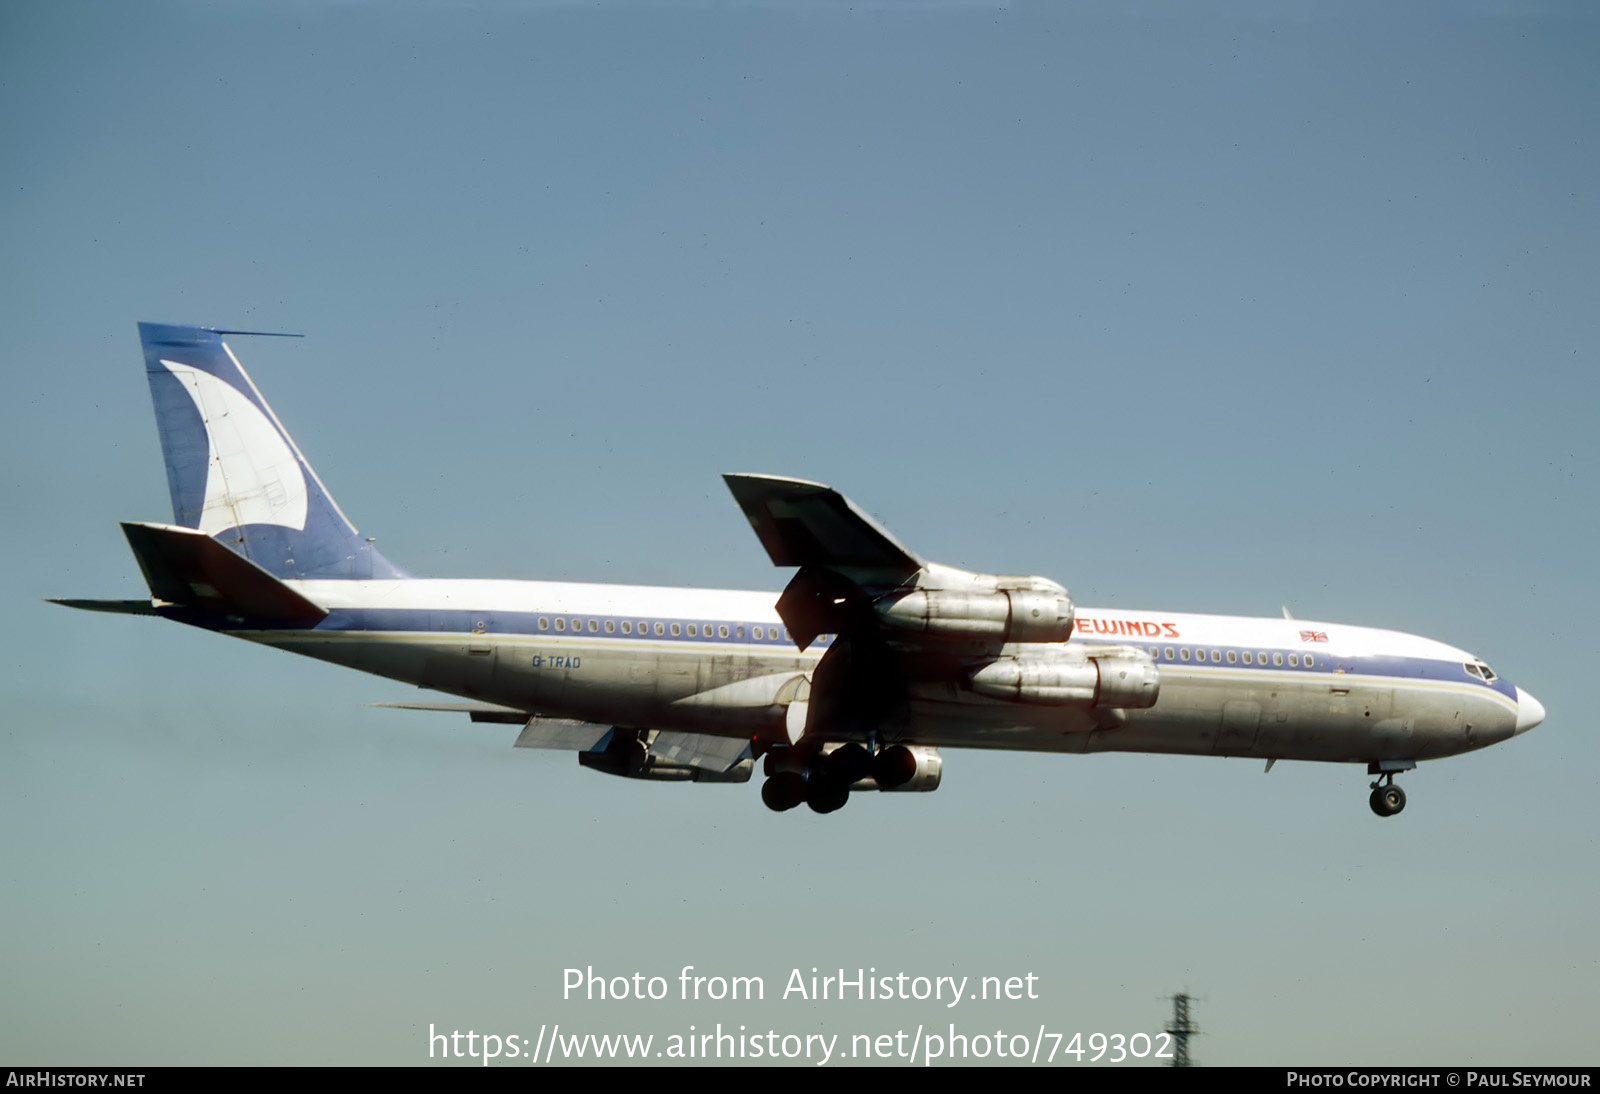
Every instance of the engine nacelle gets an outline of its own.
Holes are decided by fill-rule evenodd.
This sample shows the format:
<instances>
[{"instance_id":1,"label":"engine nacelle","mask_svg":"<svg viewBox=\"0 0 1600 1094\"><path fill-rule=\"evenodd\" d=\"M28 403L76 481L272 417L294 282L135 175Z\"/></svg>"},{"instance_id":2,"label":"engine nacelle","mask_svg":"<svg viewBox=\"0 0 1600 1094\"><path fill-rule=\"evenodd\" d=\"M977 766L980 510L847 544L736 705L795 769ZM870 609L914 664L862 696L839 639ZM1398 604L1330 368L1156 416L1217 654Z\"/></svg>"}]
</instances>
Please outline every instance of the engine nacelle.
<instances>
[{"instance_id":1,"label":"engine nacelle","mask_svg":"<svg viewBox=\"0 0 1600 1094\"><path fill-rule=\"evenodd\" d=\"M1081 646L1050 656L1008 657L986 664L973 672L969 678L974 692L1011 701L1055 705L1078 705L1097 708L1147 709L1156 703L1159 693L1159 671L1149 653L1134 646L1085 648Z\"/></svg>"},{"instance_id":2,"label":"engine nacelle","mask_svg":"<svg viewBox=\"0 0 1600 1094\"><path fill-rule=\"evenodd\" d=\"M1074 608L1064 589L1054 588L1024 588L969 591L963 590L918 589L890 601L880 601L876 608L880 617L887 624L906 630L948 637L1018 643L1063 643L1073 634ZM1048 584L1042 579L1029 579L1035 584Z\"/></svg>"}]
</instances>

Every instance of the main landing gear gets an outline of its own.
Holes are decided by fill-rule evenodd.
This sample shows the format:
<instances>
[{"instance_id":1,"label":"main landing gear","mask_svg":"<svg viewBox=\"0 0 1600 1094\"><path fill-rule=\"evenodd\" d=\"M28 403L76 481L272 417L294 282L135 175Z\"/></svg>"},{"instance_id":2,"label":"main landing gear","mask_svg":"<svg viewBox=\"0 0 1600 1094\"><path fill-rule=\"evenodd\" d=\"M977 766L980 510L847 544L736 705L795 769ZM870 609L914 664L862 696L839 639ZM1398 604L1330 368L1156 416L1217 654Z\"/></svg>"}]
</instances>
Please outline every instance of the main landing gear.
<instances>
[{"instance_id":1,"label":"main landing gear","mask_svg":"<svg viewBox=\"0 0 1600 1094\"><path fill-rule=\"evenodd\" d=\"M786 811L804 803L817 813L830 813L843 807L848 801L852 785L871 778L880 789L889 789L906 784L917 772L917 758L905 747L895 746L873 753L859 743L847 743L825 753L819 744L803 740L796 745L773 749L764 758L764 767L767 777L762 789L762 801L773 811Z\"/></svg>"},{"instance_id":2,"label":"main landing gear","mask_svg":"<svg viewBox=\"0 0 1600 1094\"><path fill-rule=\"evenodd\" d=\"M1368 801L1372 810L1379 817L1388 817L1400 813L1406 805L1406 795L1402 788L1393 783L1395 774L1415 768L1415 761L1379 761L1368 764L1368 773L1380 776L1370 784L1372 791Z\"/></svg>"}]
</instances>

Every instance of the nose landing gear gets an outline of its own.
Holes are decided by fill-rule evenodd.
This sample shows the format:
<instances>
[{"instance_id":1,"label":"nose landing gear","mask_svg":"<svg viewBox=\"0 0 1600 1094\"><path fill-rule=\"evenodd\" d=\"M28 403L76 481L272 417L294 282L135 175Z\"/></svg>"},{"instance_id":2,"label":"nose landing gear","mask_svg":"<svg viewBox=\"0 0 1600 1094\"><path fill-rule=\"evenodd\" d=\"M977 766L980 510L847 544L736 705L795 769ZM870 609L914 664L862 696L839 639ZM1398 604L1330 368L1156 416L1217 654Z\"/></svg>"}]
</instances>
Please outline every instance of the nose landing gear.
<instances>
[{"instance_id":1,"label":"nose landing gear","mask_svg":"<svg viewBox=\"0 0 1600 1094\"><path fill-rule=\"evenodd\" d=\"M1370 807L1377 816L1388 817L1399 813L1405 808L1406 798L1404 790L1393 783L1395 774L1415 768L1415 761L1380 761L1368 764L1368 774L1380 776L1370 784L1372 792L1369 798Z\"/></svg>"},{"instance_id":2,"label":"nose landing gear","mask_svg":"<svg viewBox=\"0 0 1600 1094\"><path fill-rule=\"evenodd\" d=\"M1390 783L1384 786L1375 781L1369 800L1372 811L1380 817L1392 816L1402 811L1406 802L1406 796L1403 789Z\"/></svg>"}]
</instances>

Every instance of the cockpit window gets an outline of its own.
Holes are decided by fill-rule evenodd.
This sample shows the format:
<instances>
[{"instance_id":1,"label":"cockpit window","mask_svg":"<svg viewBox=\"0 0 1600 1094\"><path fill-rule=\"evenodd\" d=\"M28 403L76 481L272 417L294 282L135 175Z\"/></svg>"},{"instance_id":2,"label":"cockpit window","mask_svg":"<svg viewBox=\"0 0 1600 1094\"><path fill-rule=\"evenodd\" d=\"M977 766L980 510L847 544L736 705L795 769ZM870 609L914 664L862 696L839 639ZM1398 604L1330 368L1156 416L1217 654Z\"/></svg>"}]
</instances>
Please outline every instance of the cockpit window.
<instances>
[{"instance_id":1,"label":"cockpit window","mask_svg":"<svg viewBox=\"0 0 1600 1094\"><path fill-rule=\"evenodd\" d=\"M1479 665L1474 663L1466 663L1464 666L1465 671L1470 675L1482 679L1484 676Z\"/></svg>"},{"instance_id":2,"label":"cockpit window","mask_svg":"<svg viewBox=\"0 0 1600 1094\"><path fill-rule=\"evenodd\" d=\"M1487 664L1480 661L1476 663L1476 667L1480 670L1482 678L1486 681L1493 681L1498 677Z\"/></svg>"}]
</instances>

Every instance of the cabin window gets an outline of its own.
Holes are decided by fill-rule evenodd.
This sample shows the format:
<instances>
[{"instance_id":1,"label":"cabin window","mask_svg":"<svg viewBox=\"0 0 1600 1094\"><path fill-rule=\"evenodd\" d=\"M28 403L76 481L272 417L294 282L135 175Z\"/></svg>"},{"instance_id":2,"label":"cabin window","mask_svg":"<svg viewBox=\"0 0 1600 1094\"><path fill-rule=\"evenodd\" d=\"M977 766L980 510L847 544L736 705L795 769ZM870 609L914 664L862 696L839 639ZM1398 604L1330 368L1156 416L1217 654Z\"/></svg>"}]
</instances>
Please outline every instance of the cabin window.
<instances>
[{"instance_id":1,"label":"cabin window","mask_svg":"<svg viewBox=\"0 0 1600 1094\"><path fill-rule=\"evenodd\" d=\"M659 636L663 634L665 629L662 622L657 621L653 625L653 630L655 635Z\"/></svg>"},{"instance_id":2,"label":"cabin window","mask_svg":"<svg viewBox=\"0 0 1600 1094\"><path fill-rule=\"evenodd\" d=\"M566 628L566 623L565 619L561 617L557 617L555 621L555 629L559 632L564 632Z\"/></svg>"},{"instance_id":3,"label":"cabin window","mask_svg":"<svg viewBox=\"0 0 1600 1094\"><path fill-rule=\"evenodd\" d=\"M697 624L692 623L687 625L687 635L690 637L698 637Z\"/></svg>"},{"instance_id":4,"label":"cabin window","mask_svg":"<svg viewBox=\"0 0 1600 1094\"><path fill-rule=\"evenodd\" d=\"M680 624L675 622L670 625L670 632L673 637L680 636L681 632Z\"/></svg>"},{"instance_id":5,"label":"cabin window","mask_svg":"<svg viewBox=\"0 0 1600 1094\"><path fill-rule=\"evenodd\" d=\"M538 621L538 626L541 631L547 631L549 628L549 618L541 616Z\"/></svg>"},{"instance_id":6,"label":"cabin window","mask_svg":"<svg viewBox=\"0 0 1600 1094\"><path fill-rule=\"evenodd\" d=\"M632 625L630 621L623 621L621 625L623 635L627 635L632 633Z\"/></svg>"},{"instance_id":7,"label":"cabin window","mask_svg":"<svg viewBox=\"0 0 1600 1094\"><path fill-rule=\"evenodd\" d=\"M735 637L742 639L745 637L745 629L743 625L737 625L735 629Z\"/></svg>"},{"instance_id":8,"label":"cabin window","mask_svg":"<svg viewBox=\"0 0 1600 1094\"><path fill-rule=\"evenodd\" d=\"M1298 667L1298 655L1291 653L1289 656L1289 665L1292 667Z\"/></svg>"},{"instance_id":9,"label":"cabin window","mask_svg":"<svg viewBox=\"0 0 1600 1094\"><path fill-rule=\"evenodd\" d=\"M1229 650L1227 653L1227 661L1231 664L1237 663L1237 655L1235 651Z\"/></svg>"},{"instance_id":10,"label":"cabin window","mask_svg":"<svg viewBox=\"0 0 1600 1094\"><path fill-rule=\"evenodd\" d=\"M1313 667L1313 660L1312 655L1308 654L1304 656L1303 663L1305 667Z\"/></svg>"},{"instance_id":11,"label":"cabin window","mask_svg":"<svg viewBox=\"0 0 1600 1094\"><path fill-rule=\"evenodd\" d=\"M1274 665L1279 666L1283 665L1283 656L1281 652L1274 652L1272 656Z\"/></svg>"},{"instance_id":12,"label":"cabin window","mask_svg":"<svg viewBox=\"0 0 1600 1094\"><path fill-rule=\"evenodd\" d=\"M1174 649L1170 647L1166 647L1164 651L1165 658L1171 661L1174 657Z\"/></svg>"},{"instance_id":13,"label":"cabin window","mask_svg":"<svg viewBox=\"0 0 1600 1094\"><path fill-rule=\"evenodd\" d=\"M729 629L727 625L723 624L724 625L719 625L718 630L719 637L726 638L729 636Z\"/></svg>"},{"instance_id":14,"label":"cabin window","mask_svg":"<svg viewBox=\"0 0 1600 1094\"><path fill-rule=\"evenodd\" d=\"M1242 658L1244 664L1248 665L1252 664L1252 653L1249 651L1243 651Z\"/></svg>"},{"instance_id":15,"label":"cabin window","mask_svg":"<svg viewBox=\"0 0 1600 1094\"><path fill-rule=\"evenodd\" d=\"M1190 660L1190 652L1188 648L1183 648L1178 651L1181 659L1181 660L1186 662Z\"/></svg>"},{"instance_id":16,"label":"cabin window","mask_svg":"<svg viewBox=\"0 0 1600 1094\"><path fill-rule=\"evenodd\" d=\"M588 630L592 633L597 633L599 630L598 620L593 619L588 620Z\"/></svg>"},{"instance_id":17,"label":"cabin window","mask_svg":"<svg viewBox=\"0 0 1600 1094\"><path fill-rule=\"evenodd\" d=\"M605 633L614 633L616 628L615 621L607 619L604 624Z\"/></svg>"}]
</instances>

